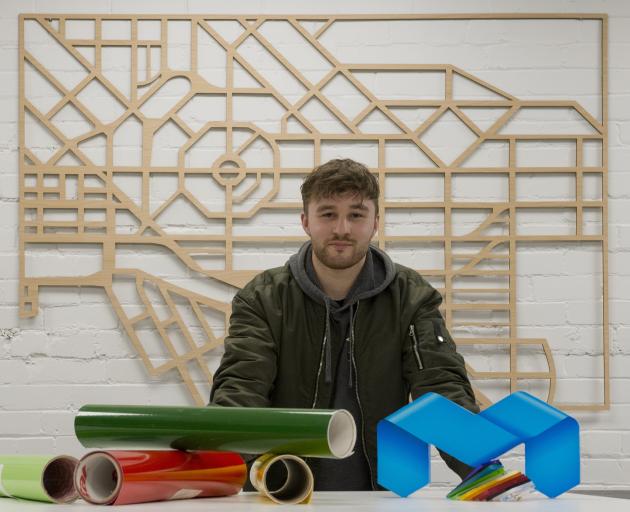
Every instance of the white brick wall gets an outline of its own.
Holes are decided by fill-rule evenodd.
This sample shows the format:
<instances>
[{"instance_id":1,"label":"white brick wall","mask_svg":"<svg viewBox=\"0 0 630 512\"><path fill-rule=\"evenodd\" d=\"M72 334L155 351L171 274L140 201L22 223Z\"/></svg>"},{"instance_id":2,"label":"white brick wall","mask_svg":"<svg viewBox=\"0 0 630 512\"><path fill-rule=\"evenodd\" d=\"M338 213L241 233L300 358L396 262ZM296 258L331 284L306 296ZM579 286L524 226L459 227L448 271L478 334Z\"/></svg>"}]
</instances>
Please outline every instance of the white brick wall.
<instances>
[{"instance_id":1,"label":"white brick wall","mask_svg":"<svg viewBox=\"0 0 630 512\"><path fill-rule=\"evenodd\" d=\"M594 12L609 14L609 263L612 408L607 412L575 414L582 426L582 484L584 488L630 489L630 347L630 272L627 263L630 246L630 112L630 61L630 4L619 0L484 1L480 0L375 1L357 0L308 2L282 0L229 3L209 0L106 0L95 2L76 0L3 0L0 4L0 453L84 452L73 436L73 414L83 403L189 404L190 400L175 375L151 382L125 335L103 291L87 288L43 289L40 294L40 314L29 320L18 320L18 224L17 103L18 99L17 16L19 12L99 13L385 13L561 12ZM385 34L367 50L360 42L365 32L356 27L339 37L338 50L350 61L385 60L394 53L402 60L455 64L521 98L560 99L569 95L597 113L597 71L589 62L596 58L597 33L590 24L573 24L566 30L540 30L532 41L530 25L505 22L482 27L461 21L445 26L429 24L419 33L409 24ZM590 300L597 295L592 280L592 250L567 251L551 244L527 249L519 257L519 312L523 336L552 338L558 372L565 377L558 393L589 397L601 387L601 369L594 363L598 347L592 340L600 333ZM207 283L190 275L164 251L122 249L118 258L184 286L228 301L232 292L226 288L210 289ZM266 267L285 259L294 248L273 251L264 247L258 257L254 247L244 246L239 249L240 265ZM296 216L265 216L261 220L267 234L300 234ZM400 212L386 227L389 234L406 233L415 222L424 221L427 234L436 228L435 220ZM505 193L502 183L487 181L454 189L464 197L484 194L491 199ZM351 153L373 166L374 148L367 144L356 150L337 143L326 148L325 156ZM375 89L405 97L414 96L415 88L380 78L373 84ZM34 271L63 263L62 254L54 251L42 260L34 257ZM152 200L157 204L171 193L168 179L152 189ZM539 199L563 194L562 182L552 189L529 188ZM75 253L63 255L78 267L90 268L90 256ZM434 466L434 482L450 482L453 478L438 461ZM500 64L517 55L520 66L506 79ZM259 110L260 123L277 124L278 114L271 108ZM286 154L292 165L308 159L308 151L291 153L299 148L291 145ZM401 253L400 261L432 261L435 255ZM524 149L528 158L537 161L546 154L540 147ZM169 138L162 156L169 166L175 143ZM516 467L522 466L522 449L506 457ZM403 201L406 191L404 177L393 189ZM173 218L173 223L194 230L188 218ZM263 147L251 155L252 160L267 158ZM433 183L426 188L428 198L442 187ZM449 151L451 141L442 141L441 151ZM212 368L216 365L220 351L209 359ZM499 364L484 353L485 364ZM409 160L405 147L398 154ZM243 234L253 227L242 223Z\"/></svg>"}]
</instances>

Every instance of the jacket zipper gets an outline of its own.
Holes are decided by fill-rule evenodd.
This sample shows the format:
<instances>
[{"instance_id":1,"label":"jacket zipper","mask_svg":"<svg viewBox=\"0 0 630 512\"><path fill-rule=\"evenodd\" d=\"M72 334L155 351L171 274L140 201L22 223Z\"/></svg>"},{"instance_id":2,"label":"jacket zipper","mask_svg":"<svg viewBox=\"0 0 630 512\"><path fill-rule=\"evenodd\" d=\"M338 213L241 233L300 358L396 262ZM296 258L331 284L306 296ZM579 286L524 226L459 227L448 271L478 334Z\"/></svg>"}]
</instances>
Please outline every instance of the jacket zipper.
<instances>
[{"instance_id":1,"label":"jacket zipper","mask_svg":"<svg viewBox=\"0 0 630 512\"><path fill-rule=\"evenodd\" d=\"M412 346L417 365L419 370L422 370L424 367L419 352L418 342L415 331L415 327L413 323L409 326L409 335L412 339Z\"/></svg>"},{"instance_id":2,"label":"jacket zipper","mask_svg":"<svg viewBox=\"0 0 630 512\"><path fill-rule=\"evenodd\" d=\"M354 342L352 340L351 344L351 359L352 365L355 375L355 394L361 417L361 437L363 453L368 465L371 485L374 491L375 489L374 485L373 470L367 452L364 435L364 415L358 391L359 382L358 381L358 374L356 366L356 362L354 356ZM359 306L359 301L357 301L357 308L355 312L354 321L351 326L352 332L351 339L354 340L354 323L356 322L356 318Z\"/></svg>"},{"instance_id":3,"label":"jacket zipper","mask_svg":"<svg viewBox=\"0 0 630 512\"><path fill-rule=\"evenodd\" d=\"M318 396L319 382L322 368L324 359L327 340L326 336L324 336L322 346L320 361L316 379L316 385L315 392L311 408L315 408Z\"/></svg>"}]
</instances>

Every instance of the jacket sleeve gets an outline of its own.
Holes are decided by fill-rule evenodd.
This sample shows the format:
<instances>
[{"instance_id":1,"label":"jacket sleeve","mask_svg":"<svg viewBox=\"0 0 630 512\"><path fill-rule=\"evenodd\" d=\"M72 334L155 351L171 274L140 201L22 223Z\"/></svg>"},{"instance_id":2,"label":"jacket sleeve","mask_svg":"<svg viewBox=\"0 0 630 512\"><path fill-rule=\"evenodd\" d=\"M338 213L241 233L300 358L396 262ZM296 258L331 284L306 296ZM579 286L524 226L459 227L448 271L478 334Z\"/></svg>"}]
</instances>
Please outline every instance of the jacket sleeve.
<instances>
[{"instance_id":1,"label":"jacket sleeve","mask_svg":"<svg viewBox=\"0 0 630 512\"><path fill-rule=\"evenodd\" d=\"M225 340L225 351L218 369L215 373L210 398L210 405L253 407L265 407L271 404L270 396L273 389L277 371L277 349L269 325L262 312L239 293L233 299L229 330L228 335Z\"/></svg>"},{"instance_id":2,"label":"jacket sleeve","mask_svg":"<svg viewBox=\"0 0 630 512\"><path fill-rule=\"evenodd\" d=\"M428 299L422 303L408 328L403 351L403 364L405 379L408 384L411 396L414 400L428 392L434 392L440 394L454 402L475 413L480 412L468 377L463 357L457 352L455 344L438 309L442 296L433 288ZM440 454L450 468L463 478L472 468L440 450Z\"/></svg>"}]
</instances>

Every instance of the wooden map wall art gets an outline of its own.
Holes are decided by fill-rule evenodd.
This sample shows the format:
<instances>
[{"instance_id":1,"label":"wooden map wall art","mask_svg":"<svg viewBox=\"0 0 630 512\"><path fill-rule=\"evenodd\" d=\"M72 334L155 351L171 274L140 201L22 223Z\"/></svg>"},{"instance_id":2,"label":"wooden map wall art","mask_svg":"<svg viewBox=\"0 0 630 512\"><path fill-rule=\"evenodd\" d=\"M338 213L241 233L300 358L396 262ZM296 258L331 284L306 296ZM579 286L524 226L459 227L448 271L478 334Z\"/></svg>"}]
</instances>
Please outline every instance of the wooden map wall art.
<instances>
[{"instance_id":1,"label":"wooden map wall art","mask_svg":"<svg viewBox=\"0 0 630 512\"><path fill-rule=\"evenodd\" d=\"M506 381L510 392L533 380L545 382L547 402L571 410L601 410L609 407L607 279L607 20L605 15L468 15L338 16L68 15L26 14L20 16L20 316L37 316L39 288L58 286L99 287L104 289L120 322L151 377L178 372L196 405L207 401L198 384L213 380L205 356L223 343L223 333L216 334L206 311L229 321L230 298L206 296L170 280L120 263L120 248L142 247L148 259L152 248L170 253L194 274L233 290L243 286L260 268L235 268L234 258L237 247L296 247L307 238L300 234L267 235L262 225L255 235L242 235L237 229L272 211L297 214L301 206L298 188L282 193L284 181L301 177L320 162L326 144L357 144L374 149L378 163L370 166L381 182L380 225L374 243L388 251L397 244L417 247L438 245L443 263L439 269L415 267L437 285L444 298L443 313L460 349L504 347L510 364L504 370L469 368L480 404L491 400L480 388L485 381ZM321 40L336 25L353 21L589 19L601 22L601 119L574 100L523 100L455 65L342 62ZM517 247L537 243L562 247L591 242L601 254L601 305L594 304L600 315L603 394L599 401L573 403L557 401L553 337L520 337L517 313ZM30 275L25 259L30 249L38 247L98 247L102 266L94 273L72 275ZM364 76L406 77L413 72L440 82L440 97L390 98ZM546 111L563 111L578 117L582 128L574 132L511 131L510 122L520 116ZM574 192L571 200L531 200L519 190L520 176L543 178L560 174L572 178ZM571 166L531 166L519 161L519 145L534 142L549 146L559 143L570 145L575 156ZM452 184L461 177L506 179L507 198L493 201L457 200ZM438 214L441 226L434 234L419 230L402 235L388 233L388 214ZM543 221L540 232L519 232L520 213L569 214L572 227L569 233L549 234ZM439 179L439 199L427 201L406 184L410 196L400 202L387 199L391 176L417 181L419 193L425 176ZM274 23L301 40L302 50L315 54L321 63L319 69L307 69L287 45L273 45L264 26ZM431 143L430 131L446 121L470 137L454 158L447 158L442 148ZM215 230L201 233L162 223L162 219L175 204L183 205ZM148 325L159 335L165 355L157 364L138 333ZM535 346L545 358L542 367L519 369L519 349ZM129 282L137 291L140 307L130 315L114 283ZM152 179L167 175L175 178L173 190L159 200L153 196ZM455 233L453 218L468 213L482 216L464 233ZM133 129L142 136L135 163L127 164L123 153L134 151L127 139ZM422 163L405 166L387 160L400 147ZM276 126L255 114L270 101L280 112ZM342 82L354 108L327 93L332 82ZM310 147L310 161L296 163L291 148ZM483 163L487 149L502 154L503 164ZM600 197L585 193L587 180L601 181ZM218 199L202 198L201 181L219 191ZM586 230L586 217L595 214L601 222L599 231ZM264 67L265 58L279 64L283 74L271 74ZM137 192L126 191L124 177L138 177ZM120 54L131 60L127 70L111 64ZM586 163L586 150L599 154L596 163ZM185 28L185 38L173 33L174 23ZM156 156L161 150L171 161L162 166ZM46 103L37 99L47 90L55 99ZM33 133L52 140L44 149ZM254 45L257 53L245 56L245 45ZM458 82L476 93L458 92ZM193 336L193 323L202 335L201 341ZM481 112L488 121L485 125L474 117ZM121 218L127 219L128 229L120 229ZM263 163L252 163L251 155L258 155Z\"/></svg>"}]
</instances>

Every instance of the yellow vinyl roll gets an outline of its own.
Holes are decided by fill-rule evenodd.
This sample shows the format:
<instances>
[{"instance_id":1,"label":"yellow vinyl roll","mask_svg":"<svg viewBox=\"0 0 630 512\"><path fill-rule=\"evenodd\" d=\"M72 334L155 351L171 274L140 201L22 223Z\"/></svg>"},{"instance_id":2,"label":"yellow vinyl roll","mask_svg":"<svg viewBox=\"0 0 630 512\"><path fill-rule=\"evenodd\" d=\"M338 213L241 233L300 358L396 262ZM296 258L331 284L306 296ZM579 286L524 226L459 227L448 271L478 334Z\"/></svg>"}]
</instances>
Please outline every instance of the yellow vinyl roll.
<instances>
[{"instance_id":1,"label":"yellow vinyl roll","mask_svg":"<svg viewBox=\"0 0 630 512\"><path fill-rule=\"evenodd\" d=\"M304 460L294 455L286 454L274 454L268 453L258 458L250 468L250 479L253 486L265 497L279 504L305 504L310 502L314 487L314 478L311 470ZM286 481L277 489L268 489L267 475L270 469L274 464L284 464L286 471Z\"/></svg>"}]
</instances>

